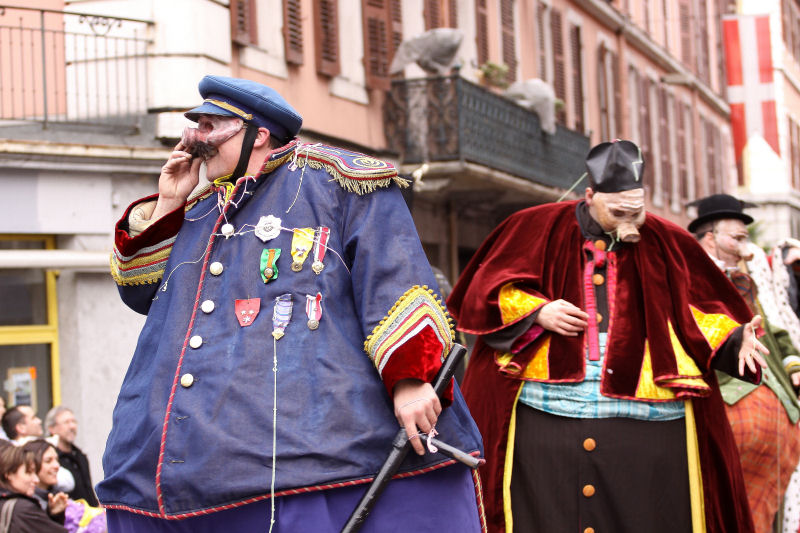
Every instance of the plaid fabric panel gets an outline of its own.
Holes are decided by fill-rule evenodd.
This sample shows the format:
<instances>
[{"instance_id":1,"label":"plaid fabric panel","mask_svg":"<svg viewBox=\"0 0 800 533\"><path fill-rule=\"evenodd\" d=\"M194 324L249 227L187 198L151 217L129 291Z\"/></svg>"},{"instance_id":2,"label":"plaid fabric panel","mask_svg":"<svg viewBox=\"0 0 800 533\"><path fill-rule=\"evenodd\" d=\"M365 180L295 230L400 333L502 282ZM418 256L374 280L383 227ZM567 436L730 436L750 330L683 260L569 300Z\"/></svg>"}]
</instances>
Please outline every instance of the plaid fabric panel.
<instances>
[{"instance_id":1,"label":"plaid fabric panel","mask_svg":"<svg viewBox=\"0 0 800 533\"><path fill-rule=\"evenodd\" d=\"M771 531L774 517L779 508L785 490L800 457L800 428L791 424L781 403L772 391L767 386L761 386L732 406L726 405L726 410L740 455L746 488L755 524L755 531Z\"/></svg>"}]
</instances>

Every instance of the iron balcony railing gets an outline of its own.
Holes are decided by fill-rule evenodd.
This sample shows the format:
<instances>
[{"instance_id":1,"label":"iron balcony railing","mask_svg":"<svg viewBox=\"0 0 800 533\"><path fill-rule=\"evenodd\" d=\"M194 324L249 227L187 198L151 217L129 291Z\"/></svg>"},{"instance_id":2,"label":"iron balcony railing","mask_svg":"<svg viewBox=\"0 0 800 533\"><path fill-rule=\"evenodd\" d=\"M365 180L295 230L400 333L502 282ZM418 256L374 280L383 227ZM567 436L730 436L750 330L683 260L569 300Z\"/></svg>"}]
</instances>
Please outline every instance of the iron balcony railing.
<instances>
[{"instance_id":1,"label":"iron balcony railing","mask_svg":"<svg viewBox=\"0 0 800 533\"><path fill-rule=\"evenodd\" d=\"M46 127L51 122L105 124L134 124L147 110L147 60L148 36L152 21L94 15L75 12L4 6L0 5L0 125L24 121L39 121Z\"/></svg>"},{"instance_id":2,"label":"iron balcony railing","mask_svg":"<svg viewBox=\"0 0 800 533\"><path fill-rule=\"evenodd\" d=\"M458 160L476 163L541 184L568 189L584 171L584 161L589 148L589 137L558 125L555 134L551 135L542 131L538 115L519 106L510 101L455 74L450 76L393 81L385 103L384 114L385 131L390 150L399 153L403 164Z\"/></svg>"}]
</instances>

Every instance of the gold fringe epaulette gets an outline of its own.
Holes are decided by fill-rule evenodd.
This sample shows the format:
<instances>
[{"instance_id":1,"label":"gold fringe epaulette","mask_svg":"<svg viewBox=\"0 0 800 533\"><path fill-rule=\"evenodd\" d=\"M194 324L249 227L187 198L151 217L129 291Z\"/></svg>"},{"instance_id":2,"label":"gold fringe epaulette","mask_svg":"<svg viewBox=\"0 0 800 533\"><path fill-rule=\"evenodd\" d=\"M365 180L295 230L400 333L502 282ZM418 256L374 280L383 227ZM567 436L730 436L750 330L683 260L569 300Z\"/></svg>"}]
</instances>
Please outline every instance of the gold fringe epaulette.
<instances>
[{"instance_id":1,"label":"gold fringe epaulette","mask_svg":"<svg viewBox=\"0 0 800 533\"><path fill-rule=\"evenodd\" d=\"M398 186L404 188L410 186L410 181L399 176L396 168L388 162L359 153L337 148L321 145L301 145L296 148L293 162L301 168L307 165L316 170L323 169L345 190L361 195L373 192L379 188L389 187L393 182Z\"/></svg>"}]
</instances>

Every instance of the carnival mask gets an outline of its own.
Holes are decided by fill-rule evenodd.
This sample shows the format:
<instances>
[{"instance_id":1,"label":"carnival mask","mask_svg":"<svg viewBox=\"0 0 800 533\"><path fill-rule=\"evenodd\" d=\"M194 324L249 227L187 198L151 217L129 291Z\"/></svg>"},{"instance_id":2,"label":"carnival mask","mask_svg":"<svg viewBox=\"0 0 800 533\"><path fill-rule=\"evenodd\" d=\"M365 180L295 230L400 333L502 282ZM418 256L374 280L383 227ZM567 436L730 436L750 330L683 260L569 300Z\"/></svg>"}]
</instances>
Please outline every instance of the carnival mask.
<instances>
[{"instance_id":1,"label":"carnival mask","mask_svg":"<svg viewBox=\"0 0 800 533\"><path fill-rule=\"evenodd\" d=\"M644 207L644 192L642 188L610 193L603 193L591 191L591 195L587 194L587 202L592 216L601 226L606 233L610 234L617 240L629 243L636 243L641 239L638 230L644 223L646 214Z\"/></svg>"},{"instance_id":2,"label":"carnival mask","mask_svg":"<svg viewBox=\"0 0 800 533\"><path fill-rule=\"evenodd\" d=\"M184 129L181 141L184 150L205 160L210 158L217 154L217 147L236 135L244 126L244 122L238 118L209 115L203 115L199 117L197 129L189 126Z\"/></svg>"}]
</instances>

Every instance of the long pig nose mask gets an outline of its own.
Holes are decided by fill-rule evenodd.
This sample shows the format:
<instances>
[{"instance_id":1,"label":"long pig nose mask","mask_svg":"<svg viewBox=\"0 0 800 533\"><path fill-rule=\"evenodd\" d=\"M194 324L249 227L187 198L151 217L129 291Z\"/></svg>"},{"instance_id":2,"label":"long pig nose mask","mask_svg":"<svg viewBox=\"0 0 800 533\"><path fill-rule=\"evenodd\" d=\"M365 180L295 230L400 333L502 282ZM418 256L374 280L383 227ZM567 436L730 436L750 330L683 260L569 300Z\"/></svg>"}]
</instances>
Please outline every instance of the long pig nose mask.
<instances>
[{"instance_id":1,"label":"long pig nose mask","mask_svg":"<svg viewBox=\"0 0 800 533\"><path fill-rule=\"evenodd\" d=\"M241 119L230 117L202 116L197 128L191 127L185 127L181 140L184 150L205 160L217 154L217 147L236 135L244 127L244 123Z\"/></svg>"},{"instance_id":2,"label":"long pig nose mask","mask_svg":"<svg viewBox=\"0 0 800 533\"><path fill-rule=\"evenodd\" d=\"M644 223L646 214L644 208L644 192L642 188L612 193L595 193L593 199L597 221L614 240L629 243L637 243L640 239L639 229Z\"/></svg>"}]
</instances>

